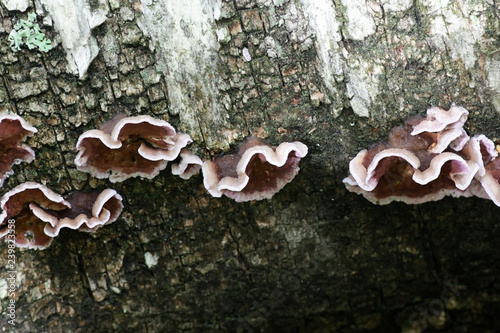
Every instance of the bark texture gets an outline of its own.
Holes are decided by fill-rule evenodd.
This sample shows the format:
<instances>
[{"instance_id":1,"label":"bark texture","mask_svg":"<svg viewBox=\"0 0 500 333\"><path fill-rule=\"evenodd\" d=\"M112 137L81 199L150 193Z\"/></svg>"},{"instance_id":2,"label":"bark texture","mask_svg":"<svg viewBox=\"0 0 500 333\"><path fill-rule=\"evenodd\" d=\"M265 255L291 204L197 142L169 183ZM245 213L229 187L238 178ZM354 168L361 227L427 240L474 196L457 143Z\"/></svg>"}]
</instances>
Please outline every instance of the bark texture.
<instances>
[{"instance_id":1,"label":"bark texture","mask_svg":"<svg viewBox=\"0 0 500 333\"><path fill-rule=\"evenodd\" d=\"M16 250L16 326L9 324L8 268L0 267L1 331L30 332L395 332L494 332L500 330L500 267L498 207L485 199L448 199L412 207L398 203L378 207L345 189L341 181L347 174L348 161L361 149L386 137L390 128L403 122L410 115L423 114L429 105L462 105L470 111L468 130L498 140L500 101L500 12L498 0L462 1L414 0L191 0L187 1L119 0L60 3L47 0L1 0L0 5L0 110L18 113L40 131L28 141L38 155L33 163L14 166L15 174L4 183L2 194L23 181L39 181L59 193L112 187L124 197L124 211L118 221L90 235L65 229L45 251ZM233 151L238 142L251 134L275 144L298 139L310 147L297 178L271 200L239 204L227 198L212 198L203 188L201 175L184 182L166 170L153 180L131 179L114 185L77 171L74 162L77 136L111 118L120 108L131 115L148 114L168 121L194 138L193 148L205 159ZM47 53L25 49L14 54L6 40L15 23L34 11L43 30L56 46ZM0 262L7 262L7 244L0 244Z\"/></svg>"}]
</instances>

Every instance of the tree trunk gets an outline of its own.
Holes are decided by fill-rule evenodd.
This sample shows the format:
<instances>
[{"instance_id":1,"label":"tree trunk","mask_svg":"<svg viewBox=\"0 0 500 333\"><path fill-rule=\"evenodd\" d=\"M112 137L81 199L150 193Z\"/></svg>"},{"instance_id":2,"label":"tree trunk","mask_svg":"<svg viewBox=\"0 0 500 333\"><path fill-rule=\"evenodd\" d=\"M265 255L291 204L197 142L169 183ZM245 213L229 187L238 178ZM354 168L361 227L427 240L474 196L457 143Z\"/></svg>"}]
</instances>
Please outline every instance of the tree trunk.
<instances>
[{"instance_id":1,"label":"tree trunk","mask_svg":"<svg viewBox=\"0 0 500 333\"><path fill-rule=\"evenodd\" d=\"M500 13L498 1L374 0L191 0L187 1L121 0L78 2L2 0L0 109L17 113L39 130L27 143L37 152L35 162L14 166L15 173L3 185L2 194L23 181L37 181L64 195L76 190L114 188L124 197L124 210L118 221L91 234L64 229L48 249L41 251L16 249L16 297L8 296L9 268L0 268L1 325L6 332L349 332L372 331L387 332L492 332L500 330L499 239L498 207L486 199L448 199L419 205L391 204L379 207L346 190L341 180L348 174L348 162L359 150L385 138L390 128L433 105L451 106L452 101L470 111L467 131L498 139L500 103ZM76 140L82 132L98 127L121 109L130 115L145 114L166 120L195 139L191 147L205 160L234 151L237 144L251 134L274 144L297 140L307 144L310 153L302 160L299 175L272 199L239 204L228 198L214 198L205 190L201 174L184 182L166 170L151 181L135 178L114 184L75 170ZM9 32L31 11L55 48L46 53L24 47L13 53L7 41ZM15 300L15 327L9 321L11 298ZM7 262L7 243L0 244L1 262Z\"/></svg>"}]
</instances>

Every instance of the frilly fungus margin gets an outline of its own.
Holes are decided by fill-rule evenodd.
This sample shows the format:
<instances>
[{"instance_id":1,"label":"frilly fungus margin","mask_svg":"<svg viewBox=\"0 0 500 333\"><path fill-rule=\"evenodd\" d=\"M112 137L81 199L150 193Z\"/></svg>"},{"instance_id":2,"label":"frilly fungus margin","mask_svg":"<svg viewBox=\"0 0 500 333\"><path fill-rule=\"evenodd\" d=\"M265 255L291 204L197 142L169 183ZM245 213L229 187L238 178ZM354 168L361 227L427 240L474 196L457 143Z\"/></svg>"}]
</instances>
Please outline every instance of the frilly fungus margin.
<instances>
[{"instance_id":1,"label":"frilly fungus margin","mask_svg":"<svg viewBox=\"0 0 500 333\"><path fill-rule=\"evenodd\" d=\"M33 150L27 145L21 142L38 131L36 128L30 125L21 117L17 115L7 114L2 114L0 117L0 156L2 156L0 160L0 186L1 188L6 178L13 174L12 165L24 162L30 163L34 160L35 154Z\"/></svg>"},{"instance_id":2,"label":"frilly fungus margin","mask_svg":"<svg viewBox=\"0 0 500 333\"><path fill-rule=\"evenodd\" d=\"M102 226L116 221L123 208L122 198L115 190L107 189L101 192L73 192L66 200L60 195L41 184L33 182L26 182L17 186L5 194L0 203L3 212L0 216L0 238L5 236L9 239L13 239L15 246L36 249L45 249L52 243L53 238L57 236L62 228L76 229L80 231L91 232L96 230ZM9 223L10 218L14 221L14 228L10 228ZM10 236L13 232L15 237Z\"/></svg>"},{"instance_id":3,"label":"frilly fungus margin","mask_svg":"<svg viewBox=\"0 0 500 333\"><path fill-rule=\"evenodd\" d=\"M211 195L220 198L223 194L239 202L255 200L269 199L295 177L299 170L298 164L301 158L307 155L308 150L307 146L300 142L282 143L275 148L257 137L250 137L240 145L237 153L223 156L203 163L202 169L204 180L204 185Z\"/></svg>"},{"instance_id":4,"label":"frilly fungus margin","mask_svg":"<svg viewBox=\"0 0 500 333\"><path fill-rule=\"evenodd\" d=\"M438 107L428 108L426 117L413 117L407 120L404 125L392 129L386 142L378 143L367 150L360 151L355 158L350 161L349 168L350 174L343 181L349 191L360 194L370 201L377 204L386 204L396 200L411 204L418 204L423 202L440 200L447 195L458 197L476 196L493 200L495 204L500 206L500 162L494 143L484 135L478 135L470 138L463 128L468 115L468 110L453 104L448 111Z\"/></svg>"},{"instance_id":5,"label":"frilly fungus margin","mask_svg":"<svg viewBox=\"0 0 500 333\"><path fill-rule=\"evenodd\" d=\"M95 231L102 226L113 222L117 219L123 209L122 198L115 190L110 189L106 189L101 192L73 192L66 200L71 204L71 208L67 208L63 210L57 211L46 210L32 204L31 208L36 216L41 220L47 223L43 232L52 237L56 237L62 228L68 228L80 231L89 232Z\"/></svg>"},{"instance_id":6,"label":"frilly fungus margin","mask_svg":"<svg viewBox=\"0 0 500 333\"><path fill-rule=\"evenodd\" d=\"M167 122L144 115L129 117L123 114L118 114L110 121L102 125L100 129L89 130L79 137L76 147L78 151L75 161L78 170L90 173L97 178L108 178L112 182L120 182L131 177L144 177L152 180L161 170L165 169L168 163L176 158L184 147L192 141L188 134L179 133Z\"/></svg>"},{"instance_id":7,"label":"frilly fungus margin","mask_svg":"<svg viewBox=\"0 0 500 333\"><path fill-rule=\"evenodd\" d=\"M66 201L63 197L41 184L33 182L25 182L12 189L3 196L0 205L3 211L0 216L0 237L3 237L13 232L15 236L15 245L19 247L38 249L43 249L49 246L52 242L52 237L46 234L44 230L46 223L37 218L34 214L30 206L33 202L44 209L49 209L54 211L66 209L70 207L70 203ZM8 229L8 223L9 219L15 219L15 229Z\"/></svg>"},{"instance_id":8,"label":"frilly fungus margin","mask_svg":"<svg viewBox=\"0 0 500 333\"><path fill-rule=\"evenodd\" d=\"M183 148L180 153L180 160L178 163L172 164L172 174L177 175L183 179L188 179L197 174L198 174L201 169L203 162L200 157L199 157L187 149Z\"/></svg>"}]
</instances>

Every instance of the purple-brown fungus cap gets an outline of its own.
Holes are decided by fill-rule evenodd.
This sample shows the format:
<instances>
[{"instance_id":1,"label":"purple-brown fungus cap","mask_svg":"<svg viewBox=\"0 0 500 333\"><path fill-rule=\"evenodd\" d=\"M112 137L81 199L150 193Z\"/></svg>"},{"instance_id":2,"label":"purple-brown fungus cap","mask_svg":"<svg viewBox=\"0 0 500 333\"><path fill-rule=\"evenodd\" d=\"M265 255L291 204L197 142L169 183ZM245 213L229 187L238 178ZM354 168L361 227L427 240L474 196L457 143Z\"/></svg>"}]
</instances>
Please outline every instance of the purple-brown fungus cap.
<instances>
[{"instance_id":1,"label":"purple-brown fungus cap","mask_svg":"<svg viewBox=\"0 0 500 333\"><path fill-rule=\"evenodd\" d=\"M4 180L14 173L11 168L13 164L19 164L22 162L30 163L34 159L35 155L32 149L22 142L27 137L32 135L37 132L36 128L28 124L24 119L19 116L10 114L4 114L0 116L0 188L3 184Z\"/></svg>"},{"instance_id":2,"label":"purple-brown fungus cap","mask_svg":"<svg viewBox=\"0 0 500 333\"><path fill-rule=\"evenodd\" d=\"M187 149L183 148L180 153L180 159L179 163L172 164L172 174L177 175L183 179L188 179L197 174L198 174L201 169L203 162L200 157L197 156Z\"/></svg>"},{"instance_id":3,"label":"purple-brown fungus cap","mask_svg":"<svg viewBox=\"0 0 500 333\"><path fill-rule=\"evenodd\" d=\"M361 150L349 165L350 175L343 180L348 190L362 195L373 203L386 204L392 201L402 201L409 204L415 204L442 199L446 195L467 197L472 195L491 199L500 206L500 173L496 170L500 168L494 143L482 134L470 138L464 130L463 125L467 119L468 111L454 104L448 111L438 107L428 108L426 117L412 117L403 125L392 129L386 142L378 143L367 150Z\"/></svg>"},{"instance_id":4,"label":"purple-brown fungus cap","mask_svg":"<svg viewBox=\"0 0 500 333\"><path fill-rule=\"evenodd\" d=\"M32 204L31 207L36 216L47 223L44 230L46 234L52 237L56 237L62 228L68 228L88 232L94 231L104 225L114 222L118 217L123 209L122 198L115 190L110 189L106 189L101 192L73 192L67 199L71 206L63 210L58 211L43 209L37 205Z\"/></svg>"},{"instance_id":5,"label":"purple-brown fungus cap","mask_svg":"<svg viewBox=\"0 0 500 333\"><path fill-rule=\"evenodd\" d=\"M52 191L45 186L34 182L27 182L17 186L5 194L1 201L2 214L0 216L0 238L5 236L6 240L14 240L14 244L19 247L38 249L47 248L52 242L53 238L57 236L62 228L75 229L79 231L92 232L104 225L114 222L118 217L123 209L122 198L115 190L107 189L101 192L74 192L66 200L60 195Z\"/></svg>"},{"instance_id":6,"label":"purple-brown fungus cap","mask_svg":"<svg viewBox=\"0 0 500 333\"><path fill-rule=\"evenodd\" d=\"M34 182L27 182L17 186L5 194L0 203L1 207L3 211L0 216L0 237L3 237L12 232L15 234L15 244L19 247L38 249L43 249L49 246L52 241L52 237L46 234L44 230L46 223L38 218L33 212L30 205L35 203L41 208L55 211L62 210L70 207L70 203L65 200L62 196L54 192L45 186ZM9 229L8 223L10 219L14 220L14 229Z\"/></svg>"},{"instance_id":7,"label":"purple-brown fungus cap","mask_svg":"<svg viewBox=\"0 0 500 333\"><path fill-rule=\"evenodd\" d=\"M192 141L189 135L177 132L168 122L145 115L127 117L123 114L119 114L110 121L106 123L98 130L89 130L80 136L76 146L78 153L75 162L78 170L90 173L97 178L109 178L111 182L119 182L132 177L144 177L150 179L154 177L167 166L168 161L174 160L179 154L180 150Z\"/></svg>"},{"instance_id":8,"label":"purple-brown fungus cap","mask_svg":"<svg viewBox=\"0 0 500 333\"><path fill-rule=\"evenodd\" d=\"M241 144L237 153L220 157L210 161L205 161L202 167L205 188L215 197L221 197L223 194L239 202L255 200L269 199L295 177L299 170L298 164L301 158L307 155L308 149L302 142L282 143L276 147L270 145L258 138L250 137Z\"/></svg>"}]
</instances>

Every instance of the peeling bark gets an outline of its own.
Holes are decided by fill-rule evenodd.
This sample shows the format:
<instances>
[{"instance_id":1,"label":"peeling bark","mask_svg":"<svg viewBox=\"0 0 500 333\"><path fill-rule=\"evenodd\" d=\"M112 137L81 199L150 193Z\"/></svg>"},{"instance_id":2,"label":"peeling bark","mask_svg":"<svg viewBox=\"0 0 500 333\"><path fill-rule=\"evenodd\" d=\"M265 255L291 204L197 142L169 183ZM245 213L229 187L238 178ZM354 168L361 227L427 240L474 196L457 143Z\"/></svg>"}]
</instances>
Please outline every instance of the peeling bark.
<instances>
[{"instance_id":1,"label":"peeling bark","mask_svg":"<svg viewBox=\"0 0 500 333\"><path fill-rule=\"evenodd\" d=\"M119 220L92 235L63 230L48 249L39 252L15 249L16 269L0 268L0 327L11 331L8 305L13 298L16 305L16 332L109 332L113 331L164 332L232 332L475 331L499 331L499 307L498 207L485 199L448 199L416 206L395 203L379 207L345 190L341 181L347 174L348 161L361 149L385 137L391 127L400 124L411 115L423 114L429 105L449 106L453 102L468 109L471 133L482 133L498 141L500 102L500 9L497 1L415 1L281 0L103 1L79 2L78 22L66 22L55 14L61 8L49 0L20 1L1 0L0 110L20 114L40 131L27 141L37 154L34 163L14 166L15 174L4 183L2 194L23 181L37 181L64 195L75 190L100 190L112 184L77 171L74 163L76 138L87 129L97 128L121 109L130 115L147 114L165 120L194 137L193 149L205 159L229 152L249 134L265 138L272 144L300 140L310 148L298 176L271 200L239 204L227 198L211 198L198 176L185 181L165 171L152 180L131 179L111 186L124 197L124 211ZM44 34L55 42L48 54L25 48L14 54L6 39L15 24L34 10ZM78 66L69 43L79 44L89 57ZM6 264L9 255L7 243L0 243L0 258ZM9 283L15 279L16 295L9 297ZM81 28L75 36L68 33L77 24Z\"/></svg>"}]
</instances>

